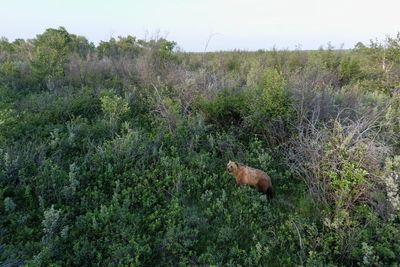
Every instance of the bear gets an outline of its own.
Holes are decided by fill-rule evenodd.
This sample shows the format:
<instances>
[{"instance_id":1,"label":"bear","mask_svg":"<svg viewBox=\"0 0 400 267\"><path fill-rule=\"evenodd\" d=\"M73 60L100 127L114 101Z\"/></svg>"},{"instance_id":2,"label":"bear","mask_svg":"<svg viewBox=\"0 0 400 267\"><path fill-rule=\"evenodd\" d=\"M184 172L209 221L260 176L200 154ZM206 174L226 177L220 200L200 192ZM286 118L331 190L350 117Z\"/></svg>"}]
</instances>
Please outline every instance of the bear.
<instances>
[{"instance_id":1,"label":"bear","mask_svg":"<svg viewBox=\"0 0 400 267\"><path fill-rule=\"evenodd\" d=\"M236 178L236 182L238 186L245 184L255 187L259 191L265 194L271 198L273 195L273 189L271 180L269 176L264 172L258 169L253 168L238 163L230 160L227 165L227 169L228 173Z\"/></svg>"}]
</instances>

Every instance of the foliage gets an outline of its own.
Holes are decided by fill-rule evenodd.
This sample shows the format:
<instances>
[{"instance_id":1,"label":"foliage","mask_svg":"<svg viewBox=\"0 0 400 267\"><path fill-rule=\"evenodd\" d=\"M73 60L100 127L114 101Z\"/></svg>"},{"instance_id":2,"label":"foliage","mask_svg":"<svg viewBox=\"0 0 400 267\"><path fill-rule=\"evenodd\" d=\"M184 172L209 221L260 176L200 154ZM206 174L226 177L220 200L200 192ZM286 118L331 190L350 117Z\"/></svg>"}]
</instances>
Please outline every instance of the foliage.
<instances>
[{"instance_id":1,"label":"foliage","mask_svg":"<svg viewBox=\"0 0 400 267\"><path fill-rule=\"evenodd\" d=\"M316 51L265 51L249 52L185 53L176 48L176 43L165 39L141 40L132 36L113 38L96 46L61 27L47 30L32 40L0 41L0 266L174 266L178 265L243 266L397 266L400 260L399 167L399 97L400 71L398 36L367 45L361 44L350 50L335 50L332 46ZM271 200L248 186L237 187L226 171L226 164L230 159L266 171L271 178L276 193Z\"/></svg>"},{"instance_id":2,"label":"foliage","mask_svg":"<svg viewBox=\"0 0 400 267\"><path fill-rule=\"evenodd\" d=\"M224 126L239 125L243 122L244 118L249 114L249 105L247 96L245 92L233 93L226 90L222 90L213 100L209 101L202 99L197 103L198 107L203 113L207 120L220 126Z\"/></svg>"},{"instance_id":3,"label":"foliage","mask_svg":"<svg viewBox=\"0 0 400 267\"><path fill-rule=\"evenodd\" d=\"M64 28L60 27L59 29L49 29L44 33L38 36L34 43L35 47L34 53L31 64L32 64L32 73L33 79L44 86L45 84L49 89L53 89L56 86L60 86L64 75L64 66L67 62L67 54L70 48L71 37Z\"/></svg>"},{"instance_id":4,"label":"foliage","mask_svg":"<svg viewBox=\"0 0 400 267\"><path fill-rule=\"evenodd\" d=\"M111 96L105 95L100 98L102 111L103 111L106 117L111 121L116 121L120 120L121 116L125 115L129 110L129 106L126 100L118 96L114 95Z\"/></svg>"},{"instance_id":5,"label":"foliage","mask_svg":"<svg viewBox=\"0 0 400 267\"><path fill-rule=\"evenodd\" d=\"M292 107L291 100L288 93L284 77L278 73L275 69L268 69L265 73L262 83L259 87L250 91L250 100L247 102L250 109L250 113L245 120L246 125L256 133L262 134L267 139L271 145L282 141L286 138L289 131L290 124L292 123L294 113Z\"/></svg>"}]
</instances>

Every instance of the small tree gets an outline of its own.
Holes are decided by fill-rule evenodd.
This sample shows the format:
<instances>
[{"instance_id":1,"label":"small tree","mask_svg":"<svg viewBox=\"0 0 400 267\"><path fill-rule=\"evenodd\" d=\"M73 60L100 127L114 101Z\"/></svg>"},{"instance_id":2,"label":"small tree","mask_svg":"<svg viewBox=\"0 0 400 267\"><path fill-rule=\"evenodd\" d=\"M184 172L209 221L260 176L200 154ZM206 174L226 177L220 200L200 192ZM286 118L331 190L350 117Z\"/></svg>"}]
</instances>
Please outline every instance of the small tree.
<instances>
[{"instance_id":1,"label":"small tree","mask_svg":"<svg viewBox=\"0 0 400 267\"><path fill-rule=\"evenodd\" d=\"M46 85L50 89L54 89L55 86L62 84L64 76L64 66L68 60L68 54L71 49L70 45L72 38L65 28L61 27L58 29L48 29L42 34L37 36L37 38L34 42L34 52L32 60L32 74L35 82L39 84L40 88Z\"/></svg>"}]
</instances>

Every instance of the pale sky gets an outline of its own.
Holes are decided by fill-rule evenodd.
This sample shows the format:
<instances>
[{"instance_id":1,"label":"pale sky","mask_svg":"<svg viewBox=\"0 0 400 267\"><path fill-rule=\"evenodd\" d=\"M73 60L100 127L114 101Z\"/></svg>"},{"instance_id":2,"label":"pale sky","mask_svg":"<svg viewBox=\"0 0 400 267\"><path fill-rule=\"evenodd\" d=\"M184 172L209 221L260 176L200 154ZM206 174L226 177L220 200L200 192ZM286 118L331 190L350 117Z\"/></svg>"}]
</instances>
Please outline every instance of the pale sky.
<instances>
[{"instance_id":1,"label":"pale sky","mask_svg":"<svg viewBox=\"0 0 400 267\"><path fill-rule=\"evenodd\" d=\"M157 33L161 36L174 41L185 51L204 51L207 40L212 35L207 51L242 49L246 50L269 49L275 47L293 49L299 45L303 49L315 49L330 42L337 48L342 44L347 48L352 48L358 41L367 42L371 39L382 39L388 34L394 37L400 30L400 0L291 0L137 0L113 0L107 1L97 0L0 0L0 36L5 36L11 41L17 38L33 38L37 34L42 33L46 28L63 26L71 33L84 36L94 43L114 37L132 35L141 38L148 38Z\"/></svg>"}]
</instances>

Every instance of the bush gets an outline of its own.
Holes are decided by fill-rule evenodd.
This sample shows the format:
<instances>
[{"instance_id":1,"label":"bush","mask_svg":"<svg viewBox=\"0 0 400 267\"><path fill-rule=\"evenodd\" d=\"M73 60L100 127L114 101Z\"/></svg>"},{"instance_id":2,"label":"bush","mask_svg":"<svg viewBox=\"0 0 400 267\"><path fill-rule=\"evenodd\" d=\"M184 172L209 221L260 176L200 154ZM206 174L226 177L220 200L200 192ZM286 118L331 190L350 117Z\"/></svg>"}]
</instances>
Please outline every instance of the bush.
<instances>
[{"instance_id":1,"label":"bush","mask_svg":"<svg viewBox=\"0 0 400 267\"><path fill-rule=\"evenodd\" d=\"M127 101L121 97L115 95L107 96L109 95L105 95L101 97L100 98L102 111L111 124L113 121L117 121L116 122L120 120L122 116L126 115L129 111L129 106Z\"/></svg>"},{"instance_id":2,"label":"bush","mask_svg":"<svg viewBox=\"0 0 400 267\"><path fill-rule=\"evenodd\" d=\"M249 113L249 103L248 95L244 92L235 93L227 90L222 90L213 100L209 101L205 100L199 100L197 104L198 108L204 115L207 121L214 124L219 127L226 128L233 126L237 126L242 124L244 119Z\"/></svg>"},{"instance_id":3,"label":"bush","mask_svg":"<svg viewBox=\"0 0 400 267\"><path fill-rule=\"evenodd\" d=\"M339 66L339 71L340 81L342 85L346 85L352 81L356 81L361 78L362 73L361 70L360 63L356 60L351 58L351 57L347 57L343 59L342 59Z\"/></svg>"},{"instance_id":4,"label":"bush","mask_svg":"<svg viewBox=\"0 0 400 267\"><path fill-rule=\"evenodd\" d=\"M294 112L292 108L291 98L289 97L286 86L286 82L282 76L274 69L270 69L266 71L262 84L259 87L254 89L249 92L250 97L249 98L248 103L250 111L245 119L245 125L253 131L263 136L271 145L274 144L281 143L288 137L290 126L294 117Z\"/></svg>"}]
</instances>

